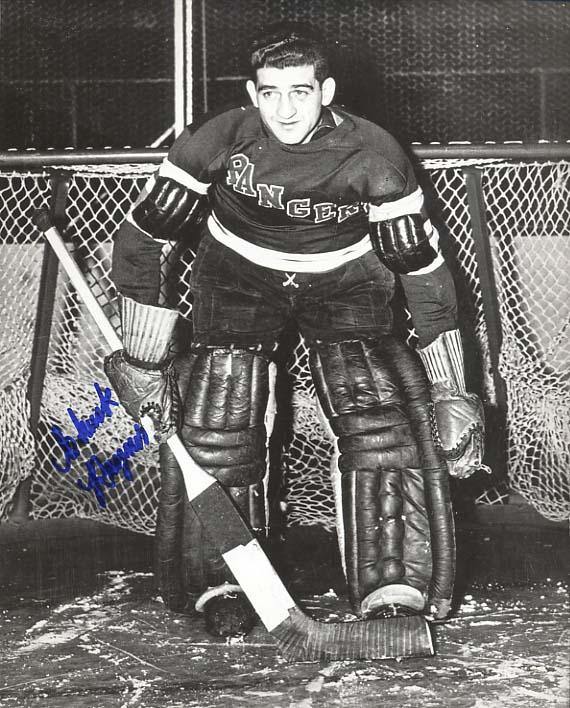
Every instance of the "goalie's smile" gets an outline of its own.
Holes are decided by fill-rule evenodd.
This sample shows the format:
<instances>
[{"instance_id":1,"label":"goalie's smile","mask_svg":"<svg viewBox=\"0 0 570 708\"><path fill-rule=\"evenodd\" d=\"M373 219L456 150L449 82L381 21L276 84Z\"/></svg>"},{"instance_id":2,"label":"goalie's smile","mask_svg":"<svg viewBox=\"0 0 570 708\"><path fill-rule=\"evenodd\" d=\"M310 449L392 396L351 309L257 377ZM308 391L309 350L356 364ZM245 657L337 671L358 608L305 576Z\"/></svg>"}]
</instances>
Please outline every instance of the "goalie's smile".
<instances>
[{"instance_id":1,"label":"goalie's smile","mask_svg":"<svg viewBox=\"0 0 570 708\"><path fill-rule=\"evenodd\" d=\"M294 66L281 69L272 67L258 68L256 85L250 80L247 85L247 90L254 105L259 109L261 118L264 124L278 140L286 144L299 144L307 140L319 120L323 106L329 105L334 95L335 84L331 76L320 83L315 76L314 66Z\"/></svg>"}]
</instances>

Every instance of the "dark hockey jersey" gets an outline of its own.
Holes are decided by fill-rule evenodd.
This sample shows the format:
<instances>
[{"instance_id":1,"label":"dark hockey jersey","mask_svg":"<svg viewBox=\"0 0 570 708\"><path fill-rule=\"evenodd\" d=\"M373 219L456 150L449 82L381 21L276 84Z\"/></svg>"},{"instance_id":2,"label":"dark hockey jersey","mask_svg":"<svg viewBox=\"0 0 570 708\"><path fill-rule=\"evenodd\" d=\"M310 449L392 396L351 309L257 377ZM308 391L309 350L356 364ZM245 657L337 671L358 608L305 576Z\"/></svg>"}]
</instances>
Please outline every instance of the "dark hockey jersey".
<instances>
[{"instance_id":1,"label":"dark hockey jersey","mask_svg":"<svg viewBox=\"0 0 570 708\"><path fill-rule=\"evenodd\" d=\"M369 222L385 220L405 214L422 212L426 218L426 229L435 236L434 247L437 252L437 233L425 215L422 195L409 159L393 137L377 125L336 107L330 115L337 126L324 135L307 143L292 145L280 143L264 126L254 106L232 109L207 120L199 127L185 130L175 142L157 174L173 179L198 195L208 196L210 215L207 226L215 238L259 265L294 272L317 272L329 269L370 250ZM116 234L112 276L118 291L141 302L156 304L158 299L161 243L158 236L140 229L132 212ZM456 327L456 302L452 278L439 254L431 266L401 278L420 343L425 345L441 332Z\"/></svg>"},{"instance_id":2,"label":"dark hockey jersey","mask_svg":"<svg viewBox=\"0 0 570 708\"><path fill-rule=\"evenodd\" d=\"M283 145L265 129L255 107L230 110L210 120L193 133L185 130L169 152L168 161L196 180L195 188L208 191L211 206L217 222L223 229L261 247L289 253L315 253L339 250L360 241L368 231L368 205L393 201L412 193L417 187L413 170L401 147L386 131L367 121L336 108L334 112L343 122L323 137L305 144Z\"/></svg>"}]
</instances>

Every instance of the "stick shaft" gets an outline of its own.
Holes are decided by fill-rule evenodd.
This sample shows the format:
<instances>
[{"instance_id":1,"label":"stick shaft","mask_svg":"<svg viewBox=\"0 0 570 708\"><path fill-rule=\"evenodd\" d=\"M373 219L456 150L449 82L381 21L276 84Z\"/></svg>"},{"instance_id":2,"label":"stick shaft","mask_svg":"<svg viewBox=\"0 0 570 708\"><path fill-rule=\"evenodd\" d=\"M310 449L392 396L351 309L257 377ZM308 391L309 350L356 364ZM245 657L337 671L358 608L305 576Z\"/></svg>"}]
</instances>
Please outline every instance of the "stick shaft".
<instances>
[{"instance_id":1,"label":"stick shaft","mask_svg":"<svg viewBox=\"0 0 570 708\"><path fill-rule=\"evenodd\" d=\"M45 232L45 236L77 291L80 297L87 307L104 337L112 352L122 348L121 341L89 287L82 272L68 250L56 227L51 227Z\"/></svg>"}]
</instances>

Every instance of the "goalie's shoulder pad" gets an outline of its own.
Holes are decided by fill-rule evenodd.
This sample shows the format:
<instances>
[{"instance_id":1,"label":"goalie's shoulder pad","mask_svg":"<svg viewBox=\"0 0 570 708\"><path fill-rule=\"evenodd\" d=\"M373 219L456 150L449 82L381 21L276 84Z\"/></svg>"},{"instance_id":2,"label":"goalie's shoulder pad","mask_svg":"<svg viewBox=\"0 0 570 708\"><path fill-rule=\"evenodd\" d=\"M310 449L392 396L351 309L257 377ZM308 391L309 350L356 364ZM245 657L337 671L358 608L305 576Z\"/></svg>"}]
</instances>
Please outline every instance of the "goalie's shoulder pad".
<instances>
[{"instance_id":1,"label":"goalie's shoulder pad","mask_svg":"<svg viewBox=\"0 0 570 708\"><path fill-rule=\"evenodd\" d=\"M153 238L166 241L180 241L188 232L188 227L196 227L201 223L207 211L207 187L179 169L173 167L169 170L165 170L161 167L158 173L149 180L145 189L129 215L129 220L142 231ZM186 179L180 179L178 173L183 174Z\"/></svg>"}]
</instances>

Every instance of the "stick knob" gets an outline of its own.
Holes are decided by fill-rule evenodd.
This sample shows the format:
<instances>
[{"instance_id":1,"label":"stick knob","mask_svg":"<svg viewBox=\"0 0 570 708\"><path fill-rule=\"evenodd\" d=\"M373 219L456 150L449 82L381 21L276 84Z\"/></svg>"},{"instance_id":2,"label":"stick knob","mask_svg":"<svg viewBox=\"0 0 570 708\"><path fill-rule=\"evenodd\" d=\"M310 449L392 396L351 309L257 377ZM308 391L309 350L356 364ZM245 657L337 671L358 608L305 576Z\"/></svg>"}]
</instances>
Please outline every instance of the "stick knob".
<instances>
[{"instance_id":1,"label":"stick knob","mask_svg":"<svg viewBox=\"0 0 570 708\"><path fill-rule=\"evenodd\" d=\"M46 208L40 208L35 211L32 217L32 221L37 228L44 233L50 229L53 225L52 219L49 210Z\"/></svg>"}]
</instances>

